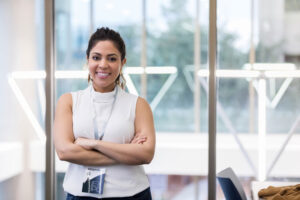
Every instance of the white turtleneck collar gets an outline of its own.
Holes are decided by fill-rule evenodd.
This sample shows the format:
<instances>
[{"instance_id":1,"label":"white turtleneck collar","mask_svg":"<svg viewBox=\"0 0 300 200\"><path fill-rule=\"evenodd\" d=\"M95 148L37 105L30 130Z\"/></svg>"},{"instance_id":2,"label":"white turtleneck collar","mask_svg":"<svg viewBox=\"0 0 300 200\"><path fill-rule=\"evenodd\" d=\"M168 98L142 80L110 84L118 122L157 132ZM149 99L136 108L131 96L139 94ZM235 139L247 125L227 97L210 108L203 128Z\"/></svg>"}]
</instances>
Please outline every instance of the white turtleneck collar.
<instances>
[{"instance_id":1,"label":"white turtleneck collar","mask_svg":"<svg viewBox=\"0 0 300 200\"><path fill-rule=\"evenodd\" d=\"M118 86L116 85L113 91L109 92L102 93L100 92L95 91L95 90L92 84L90 86L91 96L93 99L93 101L98 103L103 102L108 102L113 101L116 91L116 89Z\"/></svg>"}]
</instances>

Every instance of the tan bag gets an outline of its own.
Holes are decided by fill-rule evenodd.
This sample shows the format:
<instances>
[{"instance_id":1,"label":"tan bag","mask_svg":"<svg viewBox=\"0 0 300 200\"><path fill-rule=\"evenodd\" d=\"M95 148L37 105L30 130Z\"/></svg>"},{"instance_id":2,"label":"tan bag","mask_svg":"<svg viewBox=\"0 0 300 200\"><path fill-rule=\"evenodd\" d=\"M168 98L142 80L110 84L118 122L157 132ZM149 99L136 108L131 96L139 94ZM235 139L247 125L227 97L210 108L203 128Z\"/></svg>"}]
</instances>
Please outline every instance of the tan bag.
<instances>
[{"instance_id":1,"label":"tan bag","mask_svg":"<svg viewBox=\"0 0 300 200\"><path fill-rule=\"evenodd\" d=\"M263 199L268 200L300 200L300 184L296 184L298 185L286 186L279 187L269 186L268 188L260 190L258 193L258 196Z\"/></svg>"}]
</instances>

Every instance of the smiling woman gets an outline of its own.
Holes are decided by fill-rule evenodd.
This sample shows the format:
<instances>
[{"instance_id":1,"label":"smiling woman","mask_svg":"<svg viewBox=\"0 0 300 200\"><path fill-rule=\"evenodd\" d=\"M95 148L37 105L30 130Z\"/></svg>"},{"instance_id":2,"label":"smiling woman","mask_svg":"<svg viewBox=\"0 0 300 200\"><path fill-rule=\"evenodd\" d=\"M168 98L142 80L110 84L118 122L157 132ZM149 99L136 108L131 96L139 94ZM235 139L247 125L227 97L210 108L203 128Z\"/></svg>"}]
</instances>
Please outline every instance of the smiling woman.
<instances>
[{"instance_id":1,"label":"smiling woman","mask_svg":"<svg viewBox=\"0 0 300 200\"><path fill-rule=\"evenodd\" d=\"M115 86L115 81L118 77L122 68L126 61L126 58L121 59L120 51L114 46L113 42L107 40L105 41L98 41L96 45L93 48L88 56L88 62L89 74L92 81L93 79L93 85L96 91L101 92L108 92L112 91Z\"/></svg>"},{"instance_id":2,"label":"smiling woman","mask_svg":"<svg viewBox=\"0 0 300 200\"><path fill-rule=\"evenodd\" d=\"M64 180L64 189L68 194L66 199L85 199L85 197L107 199L139 199L144 200L151 199L151 196L148 179L144 171L142 164L149 164L154 156L155 142L155 133L152 112L148 103L143 99L134 95L127 93L123 90L125 82L122 77L121 70L126 61L126 54L124 41L117 32L108 28L100 28L92 35L86 52L89 71L89 78L91 85L84 90L62 95L58 101L56 111L54 125L54 137L55 147L58 155L61 160L68 161L70 164Z\"/></svg>"},{"instance_id":3,"label":"smiling woman","mask_svg":"<svg viewBox=\"0 0 300 200\"><path fill-rule=\"evenodd\" d=\"M95 87L99 86L99 79L105 80L106 84L102 85L105 87L106 86L109 88L102 88L103 90L107 89L111 92L114 87L114 83L119 84L124 90L125 84L125 80L123 76L121 71L123 66L126 62L126 49L125 44L123 40L119 34L106 28L101 28L103 29L99 29L91 36L86 53L90 75L89 73L89 81L96 77L100 78L94 82L93 85ZM109 73L108 73L110 69L112 71Z\"/></svg>"}]
</instances>

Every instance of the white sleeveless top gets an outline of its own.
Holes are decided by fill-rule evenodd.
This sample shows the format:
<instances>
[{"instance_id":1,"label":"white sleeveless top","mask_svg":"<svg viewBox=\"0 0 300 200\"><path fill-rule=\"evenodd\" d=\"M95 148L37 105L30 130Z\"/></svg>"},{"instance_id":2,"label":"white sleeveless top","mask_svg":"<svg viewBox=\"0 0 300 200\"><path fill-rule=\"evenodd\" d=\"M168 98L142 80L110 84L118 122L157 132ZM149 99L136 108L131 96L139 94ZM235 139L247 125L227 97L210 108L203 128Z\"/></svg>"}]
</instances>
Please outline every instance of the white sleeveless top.
<instances>
[{"instance_id":1,"label":"white sleeveless top","mask_svg":"<svg viewBox=\"0 0 300 200\"><path fill-rule=\"evenodd\" d=\"M117 165L105 166L106 170L106 174L104 182L104 190L102 195L86 193L81 192L85 174L86 166L70 163L67 171L65 175L63 186L65 191L76 196L87 196L99 198L114 197L125 197L134 195L149 187L149 182L142 165L125 165L121 164ZM95 92L91 85L87 89L72 93L73 105L73 132L75 138L82 137L94 139L93 110L91 97L94 96L94 107L97 113L96 121L97 121L98 132L101 133L102 128L110 113L114 98L115 91L107 93L103 93ZM114 107L106 127L105 134L102 140L117 143L130 143L130 142L134 136L134 125L137 96L127 93L119 87Z\"/></svg>"}]
</instances>

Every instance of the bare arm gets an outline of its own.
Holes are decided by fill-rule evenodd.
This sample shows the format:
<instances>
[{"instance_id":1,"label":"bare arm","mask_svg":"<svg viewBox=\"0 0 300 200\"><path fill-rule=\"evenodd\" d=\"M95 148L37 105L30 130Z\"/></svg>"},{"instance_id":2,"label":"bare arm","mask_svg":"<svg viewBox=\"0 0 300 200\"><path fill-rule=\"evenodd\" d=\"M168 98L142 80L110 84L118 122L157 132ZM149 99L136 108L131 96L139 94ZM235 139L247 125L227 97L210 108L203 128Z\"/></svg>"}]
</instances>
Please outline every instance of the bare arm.
<instances>
[{"instance_id":1,"label":"bare arm","mask_svg":"<svg viewBox=\"0 0 300 200\"><path fill-rule=\"evenodd\" d=\"M138 98L136 107L135 130L135 136L133 140L130 144L120 144L97 140L82 138L77 138L76 143L88 149L90 148L94 149L115 160L120 163L131 165L149 164L152 160L154 155L155 147L155 132L153 118L151 109L148 103L142 98Z\"/></svg>"},{"instance_id":2,"label":"bare arm","mask_svg":"<svg viewBox=\"0 0 300 200\"><path fill-rule=\"evenodd\" d=\"M72 125L73 124L72 117L72 98L71 94L65 94L60 97L57 104L54 123L54 142L56 151L60 160L62 160L78 164L84 165L99 166L116 164L116 161L104 155L100 152L90 149L86 149L74 143L75 140L74 137Z\"/></svg>"}]
</instances>

